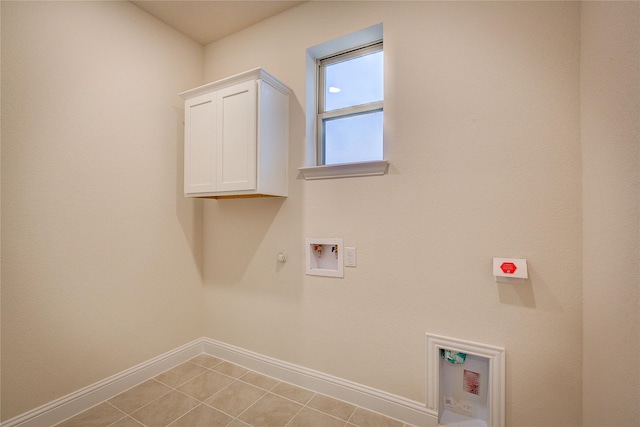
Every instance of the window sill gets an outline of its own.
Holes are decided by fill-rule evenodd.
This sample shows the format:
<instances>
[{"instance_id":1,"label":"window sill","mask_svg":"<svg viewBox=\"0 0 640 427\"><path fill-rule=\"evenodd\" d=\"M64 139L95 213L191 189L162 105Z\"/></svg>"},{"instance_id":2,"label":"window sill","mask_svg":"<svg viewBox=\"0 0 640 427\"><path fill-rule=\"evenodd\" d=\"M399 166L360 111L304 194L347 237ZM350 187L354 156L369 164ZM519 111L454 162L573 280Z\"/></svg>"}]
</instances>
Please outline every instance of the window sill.
<instances>
[{"instance_id":1,"label":"window sill","mask_svg":"<svg viewBox=\"0 0 640 427\"><path fill-rule=\"evenodd\" d=\"M387 160L374 161L350 163L316 166L302 167L298 169L302 174L306 180L327 179L350 177L384 175L389 164Z\"/></svg>"}]
</instances>

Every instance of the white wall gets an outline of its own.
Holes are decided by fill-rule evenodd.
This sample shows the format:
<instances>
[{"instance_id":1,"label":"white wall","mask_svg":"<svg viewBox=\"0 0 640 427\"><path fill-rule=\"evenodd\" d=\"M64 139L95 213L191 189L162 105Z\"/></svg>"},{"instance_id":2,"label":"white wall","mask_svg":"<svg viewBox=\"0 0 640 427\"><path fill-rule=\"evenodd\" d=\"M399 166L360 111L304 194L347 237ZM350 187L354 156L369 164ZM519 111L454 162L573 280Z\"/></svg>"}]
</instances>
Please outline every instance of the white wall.
<instances>
[{"instance_id":1,"label":"white wall","mask_svg":"<svg viewBox=\"0 0 640 427\"><path fill-rule=\"evenodd\" d=\"M581 85L584 239L584 349L583 414L584 426L640 426L640 301L640 25L640 2L584 2L582 6L582 44Z\"/></svg>"},{"instance_id":2,"label":"white wall","mask_svg":"<svg viewBox=\"0 0 640 427\"><path fill-rule=\"evenodd\" d=\"M147 360L202 336L200 310L201 280L202 212L197 203L183 199L181 169L183 107L177 93L201 83L203 48L126 2L2 2L2 419L5 420Z\"/></svg>"},{"instance_id":3,"label":"white wall","mask_svg":"<svg viewBox=\"0 0 640 427\"><path fill-rule=\"evenodd\" d=\"M580 3L470 2L309 2L206 47L205 76L206 82L258 66L263 66L295 90L291 103L290 196L286 199L206 201L204 214L205 262L205 335L222 341L420 401L425 400L425 331L507 348L507 426L575 426L581 423L582 329L582 229L580 141ZM296 170L304 164L305 48L381 22L385 29L385 157L392 163L387 176L304 182ZM344 280L304 276L303 237L339 237L358 250L358 268L346 269ZM530 280L523 286L496 284L492 278L491 258L517 256L529 259ZM278 267L276 254L286 249L290 261Z\"/></svg>"}]
</instances>

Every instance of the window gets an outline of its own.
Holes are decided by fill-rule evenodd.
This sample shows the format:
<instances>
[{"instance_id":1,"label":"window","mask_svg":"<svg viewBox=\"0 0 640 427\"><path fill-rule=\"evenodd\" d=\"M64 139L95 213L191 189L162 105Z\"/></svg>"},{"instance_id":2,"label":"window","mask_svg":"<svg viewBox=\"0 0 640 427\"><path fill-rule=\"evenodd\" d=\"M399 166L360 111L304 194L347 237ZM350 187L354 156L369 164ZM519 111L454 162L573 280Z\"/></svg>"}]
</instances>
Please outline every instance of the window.
<instances>
[{"instance_id":1,"label":"window","mask_svg":"<svg viewBox=\"0 0 640 427\"><path fill-rule=\"evenodd\" d=\"M298 168L306 180L377 175L385 174L389 163L383 159L383 101L384 95L383 80L383 24L380 23L306 49L306 155L305 166Z\"/></svg>"},{"instance_id":2,"label":"window","mask_svg":"<svg viewBox=\"0 0 640 427\"><path fill-rule=\"evenodd\" d=\"M325 165L379 160L383 159L383 100L384 96L383 75L383 41L378 42L317 60L318 72L318 111L317 118L318 164Z\"/></svg>"}]
</instances>

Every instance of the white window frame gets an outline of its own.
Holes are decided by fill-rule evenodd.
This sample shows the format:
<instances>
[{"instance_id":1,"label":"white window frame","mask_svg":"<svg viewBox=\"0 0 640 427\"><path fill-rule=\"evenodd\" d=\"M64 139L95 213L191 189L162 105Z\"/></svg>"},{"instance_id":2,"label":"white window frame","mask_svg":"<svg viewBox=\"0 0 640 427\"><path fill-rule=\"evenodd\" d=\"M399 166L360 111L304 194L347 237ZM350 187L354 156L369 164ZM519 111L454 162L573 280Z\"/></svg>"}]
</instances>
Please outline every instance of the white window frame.
<instances>
[{"instance_id":1,"label":"white window frame","mask_svg":"<svg viewBox=\"0 0 640 427\"><path fill-rule=\"evenodd\" d=\"M344 118L356 115L383 111L384 100L375 102L357 105L326 111L325 108L325 73L326 67L338 63L370 54L383 51L383 40L379 40L372 43L334 54L328 57L320 58L316 60L317 68L317 84L316 82L318 100L317 111L317 121L316 126L317 132L316 141L318 165L325 165L325 119Z\"/></svg>"},{"instance_id":2,"label":"white window frame","mask_svg":"<svg viewBox=\"0 0 640 427\"><path fill-rule=\"evenodd\" d=\"M306 69L306 166L298 169L306 180L376 175L382 175L386 173L389 162L385 160L381 160L340 164L322 165L322 141L319 137L319 129L318 115L320 111L319 106L319 94L318 67L317 63L318 59L330 57L372 44L383 41L382 24L378 24L313 47L307 50Z\"/></svg>"}]
</instances>

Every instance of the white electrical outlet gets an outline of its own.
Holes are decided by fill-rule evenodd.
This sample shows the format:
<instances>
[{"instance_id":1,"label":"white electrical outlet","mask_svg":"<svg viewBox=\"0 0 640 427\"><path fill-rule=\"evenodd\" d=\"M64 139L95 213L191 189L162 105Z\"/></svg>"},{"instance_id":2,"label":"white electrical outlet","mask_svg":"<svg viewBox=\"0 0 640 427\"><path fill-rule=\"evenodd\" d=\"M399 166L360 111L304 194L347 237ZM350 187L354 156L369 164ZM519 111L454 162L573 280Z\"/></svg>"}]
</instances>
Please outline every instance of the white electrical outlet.
<instances>
[{"instance_id":1,"label":"white electrical outlet","mask_svg":"<svg viewBox=\"0 0 640 427\"><path fill-rule=\"evenodd\" d=\"M344 260L344 265L350 267L356 267L356 248L354 247L345 247Z\"/></svg>"}]
</instances>

